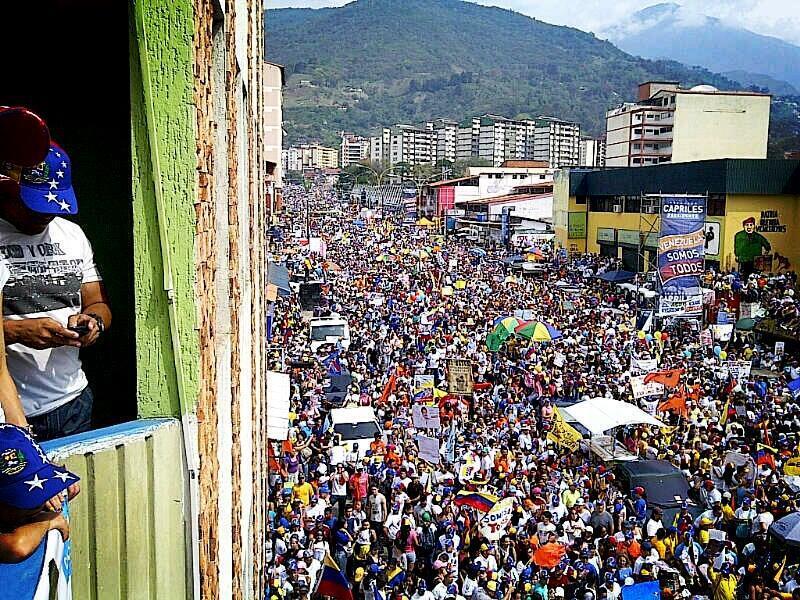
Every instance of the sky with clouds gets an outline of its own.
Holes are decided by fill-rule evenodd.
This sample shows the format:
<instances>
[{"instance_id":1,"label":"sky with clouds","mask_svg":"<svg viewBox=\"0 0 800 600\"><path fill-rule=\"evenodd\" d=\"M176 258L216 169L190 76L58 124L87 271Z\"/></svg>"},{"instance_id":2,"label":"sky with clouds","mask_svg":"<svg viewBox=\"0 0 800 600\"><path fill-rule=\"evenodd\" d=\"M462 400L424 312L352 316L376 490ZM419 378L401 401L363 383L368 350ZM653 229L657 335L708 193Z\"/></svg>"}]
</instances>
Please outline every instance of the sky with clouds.
<instances>
[{"instance_id":1,"label":"sky with clouds","mask_svg":"<svg viewBox=\"0 0 800 600\"><path fill-rule=\"evenodd\" d=\"M570 26L597 33L601 37L604 29L623 24L627 16L636 11L664 0L478 0L479 4L508 8L550 23ZM758 33L778 37L800 46L800 13L798 0L678 0L686 11L716 17L730 24L747 28ZM340 6L346 4L351 0L265 0L266 8L295 7L311 7Z\"/></svg>"}]
</instances>

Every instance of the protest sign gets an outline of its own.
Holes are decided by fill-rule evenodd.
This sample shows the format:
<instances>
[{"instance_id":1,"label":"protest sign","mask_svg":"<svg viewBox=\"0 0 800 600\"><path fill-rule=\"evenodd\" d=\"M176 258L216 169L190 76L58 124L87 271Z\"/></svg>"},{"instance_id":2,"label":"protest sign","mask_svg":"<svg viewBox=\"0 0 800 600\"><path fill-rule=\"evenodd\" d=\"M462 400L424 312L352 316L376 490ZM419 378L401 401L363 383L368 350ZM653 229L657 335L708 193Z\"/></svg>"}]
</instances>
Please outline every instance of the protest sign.
<instances>
[{"instance_id":1,"label":"protest sign","mask_svg":"<svg viewBox=\"0 0 800 600\"><path fill-rule=\"evenodd\" d=\"M428 398L433 398L434 376L432 375L422 374L424 375L415 375L413 382L413 396L415 401L422 400Z\"/></svg>"},{"instance_id":2,"label":"protest sign","mask_svg":"<svg viewBox=\"0 0 800 600\"><path fill-rule=\"evenodd\" d=\"M573 451L577 450L580 441L583 437L577 430L566 422L558 408L554 407L553 420L551 428L546 437L558 445Z\"/></svg>"},{"instance_id":3,"label":"protest sign","mask_svg":"<svg viewBox=\"0 0 800 600\"><path fill-rule=\"evenodd\" d=\"M640 375L636 376L631 376L630 381L633 395L636 400L650 396L661 395L664 390L664 385L660 383L652 381L648 383L644 382L646 375Z\"/></svg>"},{"instance_id":4,"label":"protest sign","mask_svg":"<svg viewBox=\"0 0 800 600\"><path fill-rule=\"evenodd\" d=\"M479 523L480 532L483 537L490 541L497 541L505 534L514 512L514 497L508 497L496 503L489 512L482 517Z\"/></svg>"},{"instance_id":5,"label":"protest sign","mask_svg":"<svg viewBox=\"0 0 800 600\"><path fill-rule=\"evenodd\" d=\"M776 360L783 356L785 349L785 341L776 341L774 348L774 355Z\"/></svg>"},{"instance_id":6,"label":"protest sign","mask_svg":"<svg viewBox=\"0 0 800 600\"><path fill-rule=\"evenodd\" d=\"M473 378L471 361L467 359L448 359L447 363L448 371L448 393L458 395L471 395L473 390Z\"/></svg>"},{"instance_id":7,"label":"protest sign","mask_svg":"<svg viewBox=\"0 0 800 600\"><path fill-rule=\"evenodd\" d=\"M562 368L566 362L566 357L563 353L557 352L556 352L553 359L553 364L558 367Z\"/></svg>"},{"instance_id":8,"label":"protest sign","mask_svg":"<svg viewBox=\"0 0 800 600\"><path fill-rule=\"evenodd\" d=\"M646 359L641 359L631 358L631 374L636 375L645 374L658 369L658 362L656 358Z\"/></svg>"},{"instance_id":9,"label":"protest sign","mask_svg":"<svg viewBox=\"0 0 800 600\"><path fill-rule=\"evenodd\" d=\"M417 436L417 441L419 449L419 457L428 462L433 464L437 464L440 462L439 453L439 441L437 438L426 436L421 434Z\"/></svg>"},{"instance_id":10,"label":"protest sign","mask_svg":"<svg viewBox=\"0 0 800 600\"><path fill-rule=\"evenodd\" d=\"M751 361L728 361L726 364L732 378L739 382L744 381L749 377L751 369Z\"/></svg>"},{"instance_id":11,"label":"protest sign","mask_svg":"<svg viewBox=\"0 0 800 600\"><path fill-rule=\"evenodd\" d=\"M441 429L439 410L438 406L430 406L419 404L415 404L412 409L412 419L414 427L420 429Z\"/></svg>"}]
</instances>

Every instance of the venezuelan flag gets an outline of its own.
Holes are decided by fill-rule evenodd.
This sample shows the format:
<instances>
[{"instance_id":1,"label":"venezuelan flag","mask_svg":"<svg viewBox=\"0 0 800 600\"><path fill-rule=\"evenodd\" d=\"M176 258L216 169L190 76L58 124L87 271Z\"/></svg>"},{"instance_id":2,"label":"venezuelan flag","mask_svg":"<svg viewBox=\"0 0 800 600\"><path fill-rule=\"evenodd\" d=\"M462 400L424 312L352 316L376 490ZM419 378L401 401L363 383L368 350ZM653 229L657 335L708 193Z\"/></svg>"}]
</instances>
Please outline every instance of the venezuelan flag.
<instances>
[{"instance_id":1,"label":"venezuelan flag","mask_svg":"<svg viewBox=\"0 0 800 600\"><path fill-rule=\"evenodd\" d=\"M406 574L405 570L399 567L394 567L396 568L387 575L387 587L392 589L400 585L404 582L406 578Z\"/></svg>"},{"instance_id":2,"label":"venezuelan flag","mask_svg":"<svg viewBox=\"0 0 800 600\"><path fill-rule=\"evenodd\" d=\"M488 493L473 491L461 491L456 494L454 501L457 506L467 505L479 511L487 512L499 501L498 497Z\"/></svg>"},{"instance_id":3,"label":"venezuelan flag","mask_svg":"<svg viewBox=\"0 0 800 600\"><path fill-rule=\"evenodd\" d=\"M323 567L319 583L317 589L317 593L321 595L329 596L337 600L353 600L352 592L345 576L330 556L326 554L323 563Z\"/></svg>"},{"instance_id":4,"label":"venezuelan flag","mask_svg":"<svg viewBox=\"0 0 800 600\"><path fill-rule=\"evenodd\" d=\"M774 455L779 451L775 448L759 443L757 444L756 463L758 465L765 464L774 470L776 466Z\"/></svg>"}]
</instances>

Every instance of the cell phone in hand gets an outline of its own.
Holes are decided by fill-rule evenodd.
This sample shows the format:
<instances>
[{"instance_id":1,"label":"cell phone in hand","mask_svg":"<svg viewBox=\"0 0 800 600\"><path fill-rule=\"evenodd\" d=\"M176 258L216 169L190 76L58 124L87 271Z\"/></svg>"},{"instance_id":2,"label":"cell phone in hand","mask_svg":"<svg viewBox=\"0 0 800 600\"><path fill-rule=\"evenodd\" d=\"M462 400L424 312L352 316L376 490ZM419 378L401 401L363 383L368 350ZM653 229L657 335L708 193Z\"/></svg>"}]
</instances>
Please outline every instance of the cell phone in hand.
<instances>
[{"instance_id":1,"label":"cell phone in hand","mask_svg":"<svg viewBox=\"0 0 800 600\"><path fill-rule=\"evenodd\" d=\"M76 324L68 327L69 330L77 333L81 337L82 337L90 332L90 328L89 328L88 324Z\"/></svg>"}]
</instances>

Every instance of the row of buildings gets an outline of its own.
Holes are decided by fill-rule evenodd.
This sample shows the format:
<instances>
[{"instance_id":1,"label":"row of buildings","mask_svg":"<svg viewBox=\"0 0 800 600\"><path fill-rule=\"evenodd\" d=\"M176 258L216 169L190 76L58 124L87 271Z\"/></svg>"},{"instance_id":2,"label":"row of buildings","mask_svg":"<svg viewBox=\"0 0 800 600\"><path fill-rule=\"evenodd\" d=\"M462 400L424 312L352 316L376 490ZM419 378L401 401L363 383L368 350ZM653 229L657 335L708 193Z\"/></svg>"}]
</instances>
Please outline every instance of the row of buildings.
<instances>
[{"instance_id":1,"label":"row of buildings","mask_svg":"<svg viewBox=\"0 0 800 600\"><path fill-rule=\"evenodd\" d=\"M445 119L430 121L421 126L400 124L382 129L378 136L365 137L343 132L340 152L342 168L365 160L389 166L401 162L411 165L474 160L481 160L493 166L499 166L507 160L527 160L544 161L554 168L581 164L582 155L593 164L603 164L602 143L596 140L582 138L580 124L551 117L517 120L498 115L488 114L469 118L461 122Z\"/></svg>"},{"instance_id":2,"label":"row of buildings","mask_svg":"<svg viewBox=\"0 0 800 600\"><path fill-rule=\"evenodd\" d=\"M399 163L412 165L477 160L496 167L510 160L544 161L554 169L566 167L639 166L706 159L721 156L732 158L764 158L766 154L770 106L770 95L746 91L721 91L709 85L699 85L685 90L673 81L650 81L639 85L636 101L624 103L606 111L606 133L599 139L582 136L580 124L552 117L518 120L492 114L472 117L463 121L440 119L417 125L399 124L381 129L379 135L368 137L342 131L339 150L318 145L294 146L284 151L284 169L297 171L309 168L335 168L368 161L387 166Z\"/></svg>"}]
</instances>

